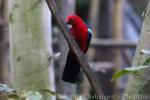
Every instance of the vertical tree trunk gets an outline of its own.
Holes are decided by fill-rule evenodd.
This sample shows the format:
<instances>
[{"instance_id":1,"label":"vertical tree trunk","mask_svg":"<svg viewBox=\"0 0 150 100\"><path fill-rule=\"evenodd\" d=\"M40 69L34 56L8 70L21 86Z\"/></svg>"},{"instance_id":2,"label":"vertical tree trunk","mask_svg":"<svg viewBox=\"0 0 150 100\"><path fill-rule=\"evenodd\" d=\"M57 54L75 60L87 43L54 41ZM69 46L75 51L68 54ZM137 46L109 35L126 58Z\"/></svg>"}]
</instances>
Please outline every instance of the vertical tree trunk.
<instances>
[{"instance_id":1,"label":"vertical tree trunk","mask_svg":"<svg viewBox=\"0 0 150 100\"><path fill-rule=\"evenodd\" d=\"M149 98L147 99L144 97L142 96L149 96L150 94L150 77L149 72L150 74L150 69L146 69L146 71L145 71L139 75L130 75L127 88L125 92L124 99L125 100L133 100L133 98L135 98L134 100L149 100ZM140 37L139 42L137 46L136 52L133 62L133 66L137 66L142 65L147 58L150 58L150 56L145 54L143 54L142 55L141 50L149 50L150 48L150 40L149 42L150 38L150 0L149 1L149 3L147 8L144 22L142 30Z\"/></svg>"},{"instance_id":2,"label":"vertical tree trunk","mask_svg":"<svg viewBox=\"0 0 150 100\"><path fill-rule=\"evenodd\" d=\"M123 5L125 1L123 0L114 0L114 4L113 19L114 23L113 28L113 37L117 40L122 40L123 34ZM113 61L114 60L116 66L115 70L117 71L121 69L120 65L121 67L122 65L122 60L123 60L121 55L121 51L119 49L115 49L115 55L112 57L114 57ZM118 95L120 92L119 90L121 89L121 80L120 80L116 82L115 85L114 89L114 93ZM114 99L117 100L117 98Z\"/></svg>"},{"instance_id":3,"label":"vertical tree trunk","mask_svg":"<svg viewBox=\"0 0 150 100\"><path fill-rule=\"evenodd\" d=\"M1 23L0 28L0 82L2 83L9 84L9 78L8 80L9 72L9 65L8 62L9 64L8 56L9 55L8 51L9 53L8 48L9 48L8 41L9 36L8 35L8 24L5 23L8 22L8 0L0 0L0 19L1 17L0 21L0 25Z\"/></svg>"},{"instance_id":4,"label":"vertical tree trunk","mask_svg":"<svg viewBox=\"0 0 150 100\"><path fill-rule=\"evenodd\" d=\"M99 10L100 9L98 14L99 18L98 16L99 20L98 18L99 23L97 27L97 31L98 33L96 34L98 38L102 38L104 39L108 38L112 38L112 10L113 1L111 0L102 0L99 2L100 4ZM99 82L100 80L100 85L102 86L102 90L105 96L106 95L112 95L113 93L113 85L110 81L111 77L113 73L113 70L111 69L109 70L107 70L106 73L101 73L100 71L96 72L96 73L98 77ZM112 62L114 58L113 59L114 54L113 50L111 50L107 48L96 48L96 52L95 61L108 61ZM111 54L111 58L110 56Z\"/></svg>"},{"instance_id":5,"label":"vertical tree trunk","mask_svg":"<svg viewBox=\"0 0 150 100\"><path fill-rule=\"evenodd\" d=\"M89 19L90 23L91 27L92 25L92 30L94 34L92 34L93 39L95 36L96 38L96 34L98 34L98 29L97 31L98 23L97 24L98 17L98 13L100 9L98 8L100 8L100 4L101 0L91 0L90 3L89 15L90 21ZM89 82L86 76L84 75L82 76L84 77L83 80L84 78L82 86L83 87L82 94L85 95L89 94L90 92L91 87ZM97 50L95 48L91 48L89 49L88 50L88 55L91 60L93 60L96 55L95 51Z\"/></svg>"},{"instance_id":6,"label":"vertical tree trunk","mask_svg":"<svg viewBox=\"0 0 150 100\"><path fill-rule=\"evenodd\" d=\"M90 9L90 14L89 12L90 20L90 24L94 27L92 28L93 32L94 33L96 33L92 35L98 34L97 30L98 24L97 22L98 18L98 11L100 10L100 6L99 8L100 4L101 1L100 0L92 0L94 1L89 1L91 2Z\"/></svg>"},{"instance_id":7,"label":"vertical tree trunk","mask_svg":"<svg viewBox=\"0 0 150 100\"><path fill-rule=\"evenodd\" d=\"M113 30L114 34L113 34L115 39L120 40L122 39L123 35L123 6L124 0L115 0L114 5L114 13L113 11L114 23ZM117 66L121 66L121 58L120 54L121 54L120 50L117 49L116 54L115 61Z\"/></svg>"},{"instance_id":8,"label":"vertical tree trunk","mask_svg":"<svg viewBox=\"0 0 150 100\"><path fill-rule=\"evenodd\" d=\"M45 30L48 26L50 30L50 15L43 13L43 7L47 7L44 4L45 2L41 0L12 0L12 5L10 17L11 24L10 25L10 46L12 74L13 79L12 82L13 88L19 91L26 90L49 89L49 82L50 84L49 77L48 68L50 61L50 51L46 43L47 42L48 44L47 40L46 40L50 31ZM49 96L45 95L43 100L49 100ZM45 23L45 21L46 20L49 22Z\"/></svg>"}]
</instances>

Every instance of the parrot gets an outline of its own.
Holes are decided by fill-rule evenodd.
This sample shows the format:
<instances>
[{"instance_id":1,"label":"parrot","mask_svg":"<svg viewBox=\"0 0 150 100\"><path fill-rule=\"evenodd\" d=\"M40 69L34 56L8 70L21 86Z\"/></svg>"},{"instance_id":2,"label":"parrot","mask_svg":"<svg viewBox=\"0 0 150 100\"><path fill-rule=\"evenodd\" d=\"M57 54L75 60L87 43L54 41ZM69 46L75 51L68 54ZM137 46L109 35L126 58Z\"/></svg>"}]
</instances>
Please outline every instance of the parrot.
<instances>
[{"instance_id":1,"label":"parrot","mask_svg":"<svg viewBox=\"0 0 150 100\"><path fill-rule=\"evenodd\" d=\"M66 24L67 24L71 25L70 32L77 43L81 51L85 54L87 51L89 47L91 41L92 35L92 31L84 22L79 16L74 14L75 15L71 15L67 16L66 20ZM66 63L64 69L62 77L62 79L64 82L68 82L73 84L77 82L76 81L78 77L80 70L80 65L74 53L70 50L69 51L67 57Z\"/></svg>"}]
</instances>

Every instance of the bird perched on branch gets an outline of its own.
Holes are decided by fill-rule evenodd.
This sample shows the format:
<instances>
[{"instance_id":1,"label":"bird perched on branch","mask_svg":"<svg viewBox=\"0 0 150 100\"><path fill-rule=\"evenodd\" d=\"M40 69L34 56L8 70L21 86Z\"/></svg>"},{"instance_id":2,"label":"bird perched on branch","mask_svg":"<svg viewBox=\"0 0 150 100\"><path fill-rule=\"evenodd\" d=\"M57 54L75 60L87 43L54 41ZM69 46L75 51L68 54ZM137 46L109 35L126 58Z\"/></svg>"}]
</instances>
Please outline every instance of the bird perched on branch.
<instances>
[{"instance_id":1,"label":"bird perched on branch","mask_svg":"<svg viewBox=\"0 0 150 100\"><path fill-rule=\"evenodd\" d=\"M70 33L72 34L80 49L83 53L86 53L88 49L92 36L92 30L88 28L88 27L79 16L75 15L71 15L66 18L66 23L71 25L72 27L70 29ZM64 70L62 80L66 82L73 83L75 83L78 77L80 70L80 65L77 60L76 56L74 54L70 49L67 57L67 59L66 64Z\"/></svg>"}]
</instances>

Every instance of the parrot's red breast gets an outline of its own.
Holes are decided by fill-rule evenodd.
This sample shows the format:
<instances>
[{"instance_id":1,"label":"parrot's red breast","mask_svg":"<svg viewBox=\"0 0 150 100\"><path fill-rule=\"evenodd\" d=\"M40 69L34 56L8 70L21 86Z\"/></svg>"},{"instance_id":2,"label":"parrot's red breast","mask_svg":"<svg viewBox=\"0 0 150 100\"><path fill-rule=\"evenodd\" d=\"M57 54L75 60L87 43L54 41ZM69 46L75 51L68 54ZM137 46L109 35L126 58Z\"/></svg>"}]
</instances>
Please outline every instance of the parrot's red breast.
<instances>
[{"instance_id":1,"label":"parrot's red breast","mask_svg":"<svg viewBox=\"0 0 150 100\"><path fill-rule=\"evenodd\" d=\"M66 21L67 23L72 25L72 28L70 30L72 34L79 46L83 53L84 51L84 54L87 50L87 45L88 41L87 43L88 38L87 40L88 35L87 37L88 33L88 29L87 25L83 22L81 18L76 15L71 15L67 17Z\"/></svg>"}]
</instances>

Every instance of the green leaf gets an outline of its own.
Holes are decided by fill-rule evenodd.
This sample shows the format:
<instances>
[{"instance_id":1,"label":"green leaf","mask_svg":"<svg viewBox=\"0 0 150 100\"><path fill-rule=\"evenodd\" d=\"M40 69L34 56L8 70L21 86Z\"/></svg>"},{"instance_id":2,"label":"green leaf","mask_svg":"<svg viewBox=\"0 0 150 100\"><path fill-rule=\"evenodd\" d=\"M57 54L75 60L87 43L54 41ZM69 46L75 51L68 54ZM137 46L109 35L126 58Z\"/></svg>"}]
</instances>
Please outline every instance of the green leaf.
<instances>
[{"instance_id":1,"label":"green leaf","mask_svg":"<svg viewBox=\"0 0 150 100\"><path fill-rule=\"evenodd\" d=\"M16 94L7 94L6 96L10 99L19 99L19 96Z\"/></svg>"},{"instance_id":2,"label":"green leaf","mask_svg":"<svg viewBox=\"0 0 150 100\"><path fill-rule=\"evenodd\" d=\"M142 64L145 66L150 65L150 58L147 58L145 62Z\"/></svg>"},{"instance_id":3,"label":"green leaf","mask_svg":"<svg viewBox=\"0 0 150 100\"><path fill-rule=\"evenodd\" d=\"M138 73L138 72L150 67L150 66L139 66L135 67L132 67L126 68L122 70L115 73L112 78L111 81L114 81L118 78L124 75L129 74L134 74Z\"/></svg>"}]
</instances>

